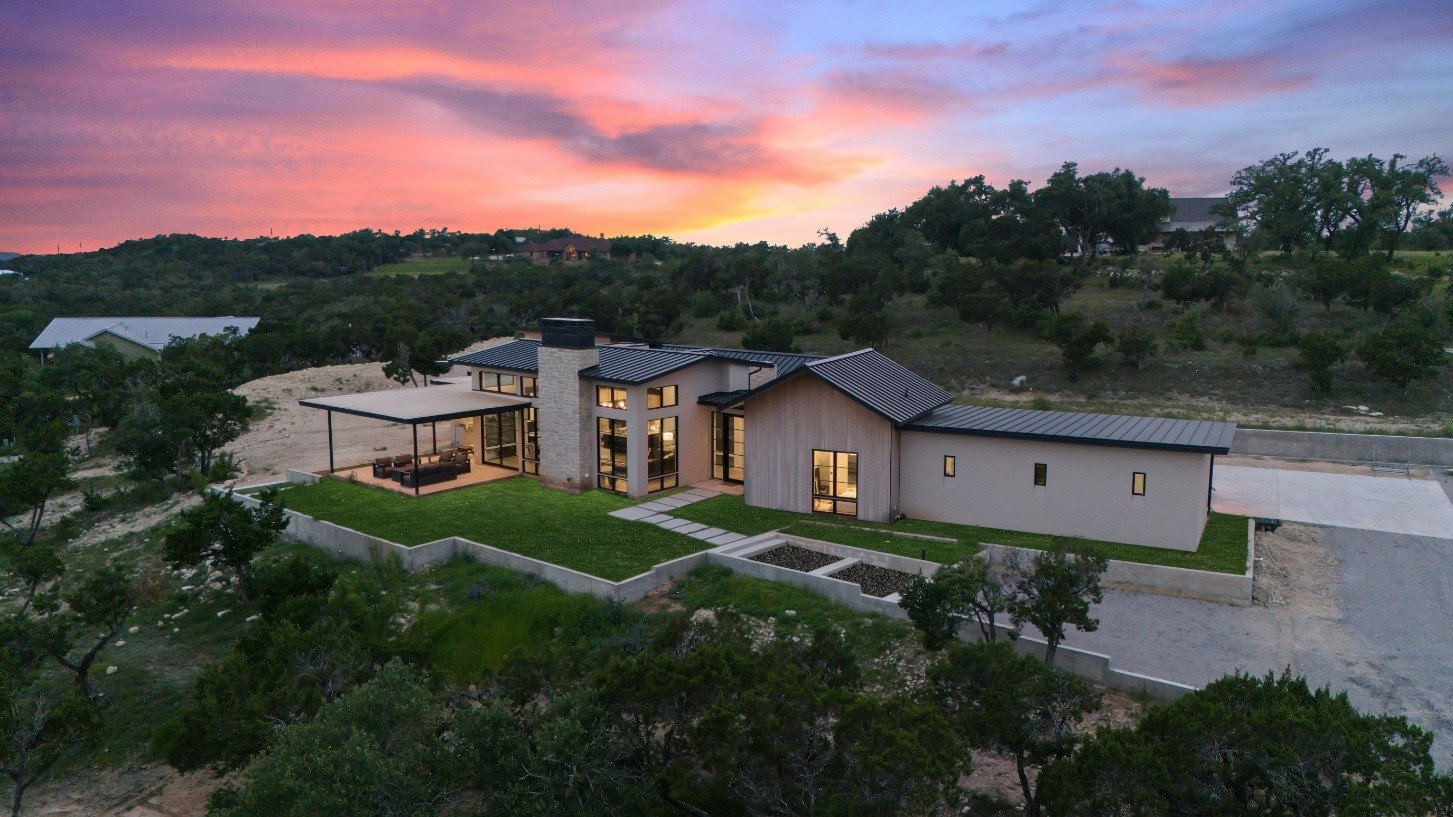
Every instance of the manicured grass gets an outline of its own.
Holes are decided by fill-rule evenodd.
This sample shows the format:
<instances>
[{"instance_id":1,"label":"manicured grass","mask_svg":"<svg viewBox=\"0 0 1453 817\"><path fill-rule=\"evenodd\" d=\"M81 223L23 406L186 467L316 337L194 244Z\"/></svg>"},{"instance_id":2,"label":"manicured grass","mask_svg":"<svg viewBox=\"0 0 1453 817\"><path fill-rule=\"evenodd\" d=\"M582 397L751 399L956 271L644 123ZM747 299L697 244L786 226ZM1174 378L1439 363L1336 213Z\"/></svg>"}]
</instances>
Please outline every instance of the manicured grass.
<instances>
[{"instance_id":1,"label":"manicured grass","mask_svg":"<svg viewBox=\"0 0 1453 817\"><path fill-rule=\"evenodd\" d=\"M721 496L679 509L673 515L749 535L782 529L797 535L947 563L972 555L980 542L1042 550L1052 547L1056 536L907 518L888 525L746 506L741 497ZM1187 552L1085 539L1060 537L1068 543L1117 560L1238 574L1245 572L1246 550L1246 517L1212 513L1197 551ZM892 535L892 531L953 538L958 544L940 543Z\"/></svg>"},{"instance_id":2,"label":"manicured grass","mask_svg":"<svg viewBox=\"0 0 1453 817\"><path fill-rule=\"evenodd\" d=\"M616 582L646 571L653 565L701 550L706 546L696 540L651 526L607 516L608 512L634 504L635 500L603 491L590 491L577 496L547 489L531 478L514 478L418 498L339 479L326 479L313 485L289 486L280 492L281 502L290 509L410 547L454 535L584 572Z\"/></svg>"},{"instance_id":3,"label":"manicured grass","mask_svg":"<svg viewBox=\"0 0 1453 817\"><path fill-rule=\"evenodd\" d=\"M457 257L420 257L377 267L368 274L376 276L385 275L431 275L455 272L466 272L470 269L468 259Z\"/></svg>"}]
</instances>

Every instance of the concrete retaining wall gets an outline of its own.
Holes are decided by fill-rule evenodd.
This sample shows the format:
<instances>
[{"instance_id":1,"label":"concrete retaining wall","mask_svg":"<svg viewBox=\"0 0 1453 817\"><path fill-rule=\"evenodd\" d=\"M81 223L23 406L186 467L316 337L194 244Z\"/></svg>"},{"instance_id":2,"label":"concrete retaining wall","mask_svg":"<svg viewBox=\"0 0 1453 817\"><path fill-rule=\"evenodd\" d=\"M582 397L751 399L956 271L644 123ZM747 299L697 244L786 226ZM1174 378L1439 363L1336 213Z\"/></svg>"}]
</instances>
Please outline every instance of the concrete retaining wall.
<instances>
[{"instance_id":1,"label":"concrete retaining wall","mask_svg":"<svg viewBox=\"0 0 1453 817\"><path fill-rule=\"evenodd\" d=\"M783 533L777 533L773 535L786 542L842 558L854 558L864 563L918 575L932 576L940 566L939 563L920 559L859 548L821 540Z\"/></svg>"},{"instance_id":2,"label":"concrete retaining wall","mask_svg":"<svg viewBox=\"0 0 1453 817\"><path fill-rule=\"evenodd\" d=\"M1245 606L1252 603L1254 571L1254 520L1247 519L1248 547L1246 569L1241 575L1115 560L1109 560L1107 569L1101 578L1102 586L1134 592L1196 599ZM991 564L999 565L1032 559L1040 551L981 542L982 551Z\"/></svg>"},{"instance_id":3,"label":"concrete retaining wall","mask_svg":"<svg viewBox=\"0 0 1453 817\"><path fill-rule=\"evenodd\" d=\"M1287 458L1362 463L1453 467L1453 438L1441 438L1342 433L1286 431L1238 428L1232 443L1231 453Z\"/></svg>"}]
</instances>

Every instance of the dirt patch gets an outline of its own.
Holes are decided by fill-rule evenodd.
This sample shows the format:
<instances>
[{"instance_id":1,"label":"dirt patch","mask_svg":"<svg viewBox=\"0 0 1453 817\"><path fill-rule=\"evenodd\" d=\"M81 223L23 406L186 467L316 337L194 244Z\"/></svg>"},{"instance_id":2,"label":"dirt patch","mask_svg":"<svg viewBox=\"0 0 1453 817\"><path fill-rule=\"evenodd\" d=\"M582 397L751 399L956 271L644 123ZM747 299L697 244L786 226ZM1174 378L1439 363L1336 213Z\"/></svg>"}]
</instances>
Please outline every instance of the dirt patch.
<instances>
[{"instance_id":1,"label":"dirt patch","mask_svg":"<svg viewBox=\"0 0 1453 817\"><path fill-rule=\"evenodd\" d=\"M244 435L226 447L239 461L237 484L249 484L284 475L286 469L317 470L328 466L327 426L325 412L300 406L298 400L403 387L385 377L378 362L310 368L251 381L235 389L263 411ZM411 446L409 426L335 413L333 419L335 462L339 467L368 462L387 453L403 453ZM513 338L501 337L479 342L463 351L474 351L508 342ZM441 445L453 440L453 423L441 423L437 428ZM421 427L421 439L427 441L428 427Z\"/></svg>"},{"instance_id":2,"label":"dirt patch","mask_svg":"<svg viewBox=\"0 0 1453 817\"><path fill-rule=\"evenodd\" d=\"M668 583L653 589L635 603L638 608L647 613L667 613L680 611L684 609L683 605L677 600L670 597L671 590L675 587L675 583Z\"/></svg>"},{"instance_id":3,"label":"dirt patch","mask_svg":"<svg viewBox=\"0 0 1453 817\"><path fill-rule=\"evenodd\" d=\"M1253 597L1256 602L1271 607L1293 607L1300 613L1327 619L1341 619L1334 600L1339 580L1338 563L1327 547L1320 541L1316 527L1289 523L1281 525L1275 532L1258 532L1256 539L1256 555L1259 561L1254 580Z\"/></svg>"},{"instance_id":4,"label":"dirt patch","mask_svg":"<svg viewBox=\"0 0 1453 817\"><path fill-rule=\"evenodd\" d=\"M27 798L26 814L41 817L201 817L207 812L207 800L213 791L226 783L228 778L219 778L206 771L182 774L162 764L146 764L116 769L107 769L76 777L56 789L40 789Z\"/></svg>"}]
</instances>

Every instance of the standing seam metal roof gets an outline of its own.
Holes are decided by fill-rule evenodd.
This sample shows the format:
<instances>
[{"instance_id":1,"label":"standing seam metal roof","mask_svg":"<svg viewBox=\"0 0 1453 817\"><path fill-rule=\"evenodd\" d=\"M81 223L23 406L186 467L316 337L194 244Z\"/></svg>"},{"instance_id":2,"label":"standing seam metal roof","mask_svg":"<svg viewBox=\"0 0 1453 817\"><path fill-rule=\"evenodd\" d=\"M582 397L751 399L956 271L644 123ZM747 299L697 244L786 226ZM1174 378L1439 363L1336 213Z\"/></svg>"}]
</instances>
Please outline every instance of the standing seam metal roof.
<instances>
[{"instance_id":1,"label":"standing seam metal roof","mask_svg":"<svg viewBox=\"0 0 1453 817\"><path fill-rule=\"evenodd\" d=\"M54 349L73 343L87 343L99 333L108 332L160 352L173 338L193 338L203 335L218 335L233 327L244 336L259 323L259 318L249 317L221 316L217 317L72 317L54 318L30 345L30 349Z\"/></svg>"},{"instance_id":2,"label":"standing seam metal roof","mask_svg":"<svg viewBox=\"0 0 1453 817\"><path fill-rule=\"evenodd\" d=\"M955 405L942 407L904 427L911 430L981 436L1037 439L1048 441L1208 453L1228 453L1236 428L1235 424L1223 422L1086 413Z\"/></svg>"},{"instance_id":3,"label":"standing seam metal roof","mask_svg":"<svg viewBox=\"0 0 1453 817\"><path fill-rule=\"evenodd\" d=\"M952 400L952 394L873 349L869 348L840 356L813 361L806 364L808 370L854 399L897 424L902 425Z\"/></svg>"},{"instance_id":4,"label":"standing seam metal roof","mask_svg":"<svg viewBox=\"0 0 1453 817\"><path fill-rule=\"evenodd\" d=\"M517 339L501 345L466 354L450 359L451 364L529 373L535 373L538 369L538 358L539 340Z\"/></svg>"}]
</instances>

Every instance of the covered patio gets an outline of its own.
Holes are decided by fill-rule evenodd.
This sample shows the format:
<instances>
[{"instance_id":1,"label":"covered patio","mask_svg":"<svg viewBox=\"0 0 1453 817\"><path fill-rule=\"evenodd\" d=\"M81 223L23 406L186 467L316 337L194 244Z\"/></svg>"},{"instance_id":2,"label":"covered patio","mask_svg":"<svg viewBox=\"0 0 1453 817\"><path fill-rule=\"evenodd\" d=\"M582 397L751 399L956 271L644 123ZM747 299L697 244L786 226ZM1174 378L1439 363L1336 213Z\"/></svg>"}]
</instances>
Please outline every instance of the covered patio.
<instances>
[{"instance_id":1,"label":"covered patio","mask_svg":"<svg viewBox=\"0 0 1453 817\"><path fill-rule=\"evenodd\" d=\"M329 453L327 474L354 480L417 496L492 481L521 473L520 469L485 463L481 447L472 440L440 450L439 424L473 418L472 428L478 430L487 416L519 412L532 404L530 400L508 395L473 391L463 382L415 388L405 388L299 400L299 405L326 411ZM335 412L407 425L411 428L411 453L391 454L363 464L347 464L340 468L334 457L333 416ZM421 449L420 426L425 426L426 438Z\"/></svg>"}]
</instances>

